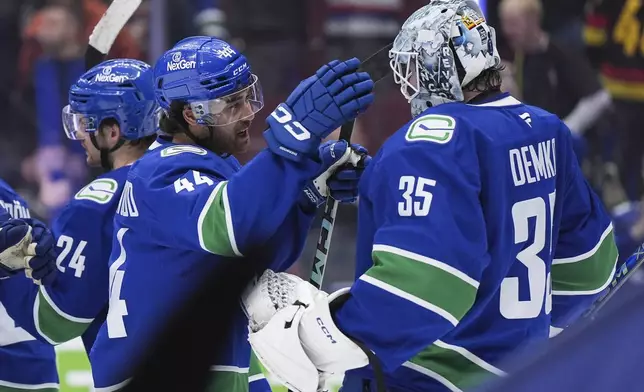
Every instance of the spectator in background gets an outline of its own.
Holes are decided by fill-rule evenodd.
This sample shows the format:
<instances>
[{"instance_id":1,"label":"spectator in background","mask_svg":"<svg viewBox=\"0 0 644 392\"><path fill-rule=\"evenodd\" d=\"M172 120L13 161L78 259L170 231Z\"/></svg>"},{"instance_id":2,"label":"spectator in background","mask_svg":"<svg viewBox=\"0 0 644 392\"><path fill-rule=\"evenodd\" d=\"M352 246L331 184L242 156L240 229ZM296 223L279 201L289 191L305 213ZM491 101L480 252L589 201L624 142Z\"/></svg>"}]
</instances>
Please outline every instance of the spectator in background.
<instances>
[{"instance_id":1,"label":"spectator in background","mask_svg":"<svg viewBox=\"0 0 644 392\"><path fill-rule=\"evenodd\" d=\"M588 0L541 0L543 7L543 16L542 25L545 31L549 33L551 37L561 44L576 51L583 52L584 48L583 36L584 16L584 10Z\"/></svg>"},{"instance_id":2,"label":"spectator in background","mask_svg":"<svg viewBox=\"0 0 644 392\"><path fill-rule=\"evenodd\" d=\"M581 135L592 127L611 105L610 95L602 88L595 72L586 58L577 52L568 48L549 36L540 26L542 18L542 8L539 0L502 0L499 7L499 13L501 28L506 40L515 53L512 63L517 86L522 98L526 103L541 107L559 116L574 134Z\"/></svg>"},{"instance_id":3,"label":"spectator in background","mask_svg":"<svg viewBox=\"0 0 644 392\"><path fill-rule=\"evenodd\" d=\"M80 30L77 30L78 35L70 38L74 43L79 40L84 48L93 29L107 9L107 5L101 0L47 0L43 8L37 11L31 18L24 30L23 37L23 45L20 56L21 83L23 87L28 82L31 75L32 67L35 62L43 53L43 44L50 48L54 40L46 40L46 29L41 24L45 22L44 17L48 14L40 11L49 7L60 7L68 10L75 17L76 23L80 23ZM141 49L136 43L128 30L124 29L115 41L109 54L109 58L122 58L143 59Z\"/></svg>"},{"instance_id":4,"label":"spectator in background","mask_svg":"<svg viewBox=\"0 0 644 392\"><path fill-rule=\"evenodd\" d=\"M60 110L66 103L68 87L84 72L83 54L91 31L107 8L100 0L50 0L34 14L24 31L24 41L20 57L21 85L22 91L29 94L35 106L35 115L37 123L37 139L38 147L35 154L23 164L23 175L39 185L39 200L43 209L40 213L46 217L56 213L86 181L87 174L84 163L85 159L83 150L75 143L70 145L63 136ZM110 57L123 57L138 58L141 54L136 44L126 32L117 38Z\"/></svg>"},{"instance_id":5,"label":"spectator in background","mask_svg":"<svg viewBox=\"0 0 644 392\"><path fill-rule=\"evenodd\" d=\"M635 220L634 224L625 225L622 232L616 232L617 241L630 245L620 248L620 253L630 254L638 244L644 241L644 217L641 200L644 196L644 180L642 176L644 151L644 85L644 37L642 29L644 22L644 9L641 1L623 0L594 0L586 20L585 39L587 46L587 54L595 68L599 70L603 83L612 96L616 119L611 125L617 137L616 159L619 170L620 181L624 188L629 202L616 208L627 211L636 206L635 212L622 215L630 216L629 220Z\"/></svg>"},{"instance_id":6,"label":"spectator in background","mask_svg":"<svg viewBox=\"0 0 644 392\"><path fill-rule=\"evenodd\" d=\"M9 1L0 1L0 51L3 60L0 64L0 86L4 86L0 96L0 116L3 120L0 126L0 133L2 137L2 143L0 143L0 178L4 179L16 189L23 189L25 184L22 180L19 168L19 164L25 156L32 152L35 144L34 135L35 124L31 117L33 116L33 108L20 102L13 90L18 73L18 55L21 43L20 28L20 15L23 7L19 2Z\"/></svg>"}]
</instances>

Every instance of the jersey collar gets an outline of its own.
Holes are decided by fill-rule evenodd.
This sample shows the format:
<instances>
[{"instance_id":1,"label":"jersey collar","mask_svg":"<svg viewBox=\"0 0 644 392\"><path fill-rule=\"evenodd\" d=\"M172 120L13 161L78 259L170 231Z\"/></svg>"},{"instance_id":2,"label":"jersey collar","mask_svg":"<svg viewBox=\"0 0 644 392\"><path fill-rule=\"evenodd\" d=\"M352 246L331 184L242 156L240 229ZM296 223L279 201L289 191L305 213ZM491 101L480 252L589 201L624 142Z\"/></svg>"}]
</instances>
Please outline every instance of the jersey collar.
<instances>
[{"instance_id":1,"label":"jersey collar","mask_svg":"<svg viewBox=\"0 0 644 392\"><path fill-rule=\"evenodd\" d=\"M511 94L506 92L487 97L487 98L477 102L474 104L467 104L471 106L486 107L499 107L519 105L522 103L515 98L510 95Z\"/></svg>"}]
</instances>

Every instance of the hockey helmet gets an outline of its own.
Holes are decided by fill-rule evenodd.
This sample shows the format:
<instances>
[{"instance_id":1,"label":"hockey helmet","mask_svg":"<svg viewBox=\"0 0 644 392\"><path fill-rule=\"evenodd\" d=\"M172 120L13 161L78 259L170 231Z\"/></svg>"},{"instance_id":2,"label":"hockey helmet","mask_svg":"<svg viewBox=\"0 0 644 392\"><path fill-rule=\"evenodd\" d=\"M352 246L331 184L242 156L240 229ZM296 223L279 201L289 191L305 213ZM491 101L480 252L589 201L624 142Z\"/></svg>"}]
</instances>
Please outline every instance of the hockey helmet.
<instances>
[{"instance_id":1,"label":"hockey helmet","mask_svg":"<svg viewBox=\"0 0 644 392\"><path fill-rule=\"evenodd\" d=\"M248 61L239 51L227 42L212 37L196 36L181 40L171 49L162 55L156 63L154 70L154 85L156 98L162 108L168 112L173 101L180 101L190 105L198 124L208 126L221 126L230 124L252 116L260 110L264 104L261 85L256 75L252 74Z\"/></svg>"},{"instance_id":2,"label":"hockey helmet","mask_svg":"<svg viewBox=\"0 0 644 392\"><path fill-rule=\"evenodd\" d=\"M464 100L462 88L471 82L485 70L500 65L500 58L496 46L495 30L487 24L482 12L475 0L432 0L429 4L416 11L404 23L389 53L395 82L400 85L400 91L412 106L412 113L415 117L429 107L444 103Z\"/></svg>"},{"instance_id":3,"label":"hockey helmet","mask_svg":"<svg viewBox=\"0 0 644 392\"><path fill-rule=\"evenodd\" d=\"M157 133L160 109L155 100L152 84L152 67L146 63L138 60L126 59L115 59L106 61L92 68L81 76L69 89L69 103L62 111L63 124L67 137L74 140L84 139L88 133L96 132L104 119L113 118L118 122L122 138L128 140L135 140Z\"/></svg>"}]
</instances>

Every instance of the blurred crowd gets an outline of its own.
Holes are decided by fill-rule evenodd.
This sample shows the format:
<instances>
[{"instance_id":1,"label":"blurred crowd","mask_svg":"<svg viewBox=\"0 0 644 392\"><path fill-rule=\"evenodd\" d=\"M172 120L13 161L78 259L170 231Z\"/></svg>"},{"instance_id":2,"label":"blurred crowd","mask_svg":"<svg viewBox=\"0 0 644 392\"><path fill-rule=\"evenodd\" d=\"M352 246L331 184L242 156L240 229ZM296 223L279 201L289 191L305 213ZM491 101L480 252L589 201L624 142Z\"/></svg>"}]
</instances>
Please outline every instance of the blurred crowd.
<instances>
[{"instance_id":1,"label":"blurred crowd","mask_svg":"<svg viewBox=\"0 0 644 392\"><path fill-rule=\"evenodd\" d=\"M643 17L640 0L480 0L490 24L496 28L498 46L505 64L503 89L526 103L537 105L560 116L573 132L577 156L588 179L614 213L616 232L624 254L644 240L644 220L640 219L639 203L644 193L642 166L644 143L640 117L644 117L644 36L642 32ZM356 57L364 59L393 40L403 20L428 0L145 0L117 40L110 53L110 58L127 57L153 62L159 54L184 37L197 34L210 35L228 40L245 53L263 86L266 106L252 125L252 151L239 159L245 161L265 146L261 136L267 111L283 100L299 81L330 59ZM90 32L108 6L109 0L13 0L0 2L0 85L3 89L0 95L0 175L26 198L36 216L48 221L96 172L86 167L84 151L78 144L67 140L62 129L60 110L66 103L68 86L84 71L83 55ZM389 77L378 84L376 104L357 122L353 140L375 153L385 139L410 119L409 107ZM356 207L343 205L339 212L327 273L329 285L352 279ZM298 268L302 274L308 273L319 231L313 229Z\"/></svg>"}]
</instances>

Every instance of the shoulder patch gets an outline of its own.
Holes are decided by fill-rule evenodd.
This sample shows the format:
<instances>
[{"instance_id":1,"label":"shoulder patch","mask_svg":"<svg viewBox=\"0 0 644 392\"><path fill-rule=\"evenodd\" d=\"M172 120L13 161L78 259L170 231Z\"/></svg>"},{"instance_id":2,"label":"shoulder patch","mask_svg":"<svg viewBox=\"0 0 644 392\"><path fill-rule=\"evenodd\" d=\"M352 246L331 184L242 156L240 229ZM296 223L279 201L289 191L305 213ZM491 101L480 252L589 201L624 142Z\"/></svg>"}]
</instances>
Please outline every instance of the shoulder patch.
<instances>
[{"instance_id":1,"label":"shoulder patch","mask_svg":"<svg viewBox=\"0 0 644 392\"><path fill-rule=\"evenodd\" d=\"M80 200L89 200L101 204L108 204L117 191L119 186L116 180L109 178L101 178L95 180L84 187L74 196L75 199Z\"/></svg>"},{"instance_id":2,"label":"shoulder patch","mask_svg":"<svg viewBox=\"0 0 644 392\"><path fill-rule=\"evenodd\" d=\"M446 144L452 139L456 125L456 120L452 117L444 115L433 114L429 114L416 119L409 127L405 136L405 139L410 142L420 141L431 142L441 144Z\"/></svg>"},{"instance_id":3,"label":"shoulder patch","mask_svg":"<svg viewBox=\"0 0 644 392\"><path fill-rule=\"evenodd\" d=\"M185 145L174 145L164 149L160 152L161 157L168 157L178 155L182 153L190 153L198 155L207 155L207 150L197 146Z\"/></svg>"}]
</instances>

